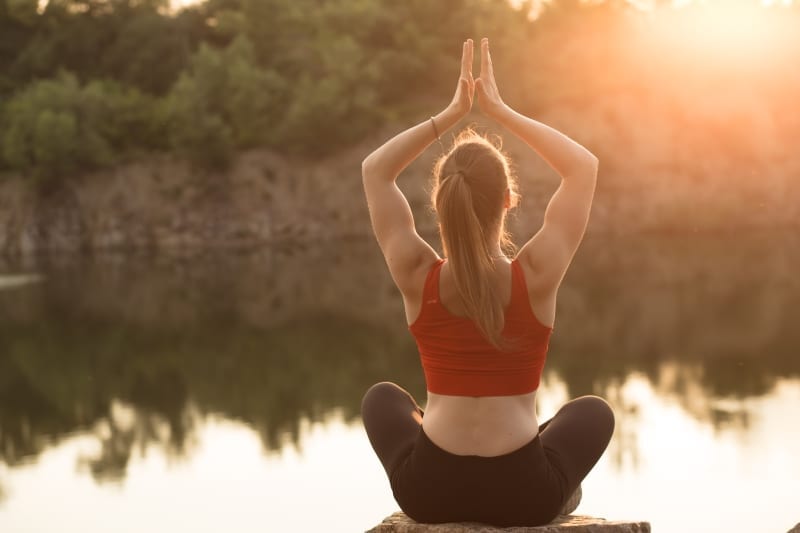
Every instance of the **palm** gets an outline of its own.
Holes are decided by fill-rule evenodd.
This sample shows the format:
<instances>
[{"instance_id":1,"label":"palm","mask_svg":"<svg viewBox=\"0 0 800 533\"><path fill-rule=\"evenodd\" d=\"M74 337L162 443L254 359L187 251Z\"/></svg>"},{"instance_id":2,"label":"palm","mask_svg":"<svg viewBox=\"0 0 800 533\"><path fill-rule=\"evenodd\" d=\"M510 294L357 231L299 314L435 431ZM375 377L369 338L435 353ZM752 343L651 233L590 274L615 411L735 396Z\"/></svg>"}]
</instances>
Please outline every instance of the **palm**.
<instances>
[{"instance_id":1,"label":"palm","mask_svg":"<svg viewBox=\"0 0 800 533\"><path fill-rule=\"evenodd\" d=\"M477 92L478 103L482 109L487 111L501 102L497 88L492 84L482 82L478 85L482 87Z\"/></svg>"}]
</instances>

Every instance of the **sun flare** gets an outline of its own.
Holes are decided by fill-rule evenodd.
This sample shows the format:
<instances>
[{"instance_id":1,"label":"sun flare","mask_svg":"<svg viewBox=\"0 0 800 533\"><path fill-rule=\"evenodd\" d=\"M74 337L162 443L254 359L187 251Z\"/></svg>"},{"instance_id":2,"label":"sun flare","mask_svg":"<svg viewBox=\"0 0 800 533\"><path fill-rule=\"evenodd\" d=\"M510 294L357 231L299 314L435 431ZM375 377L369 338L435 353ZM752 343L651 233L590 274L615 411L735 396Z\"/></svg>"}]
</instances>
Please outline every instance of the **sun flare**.
<instances>
[{"instance_id":1,"label":"sun flare","mask_svg":"<svg viewBox=\"0 0 800 533\"><path fill-rule=\"evenodd\" d=\"M691 57L702 62L730 62L752 63L772 58L784 49L786 39L795 34L790 26L794 19L785 15L784 10L797 7L792 0L753 1L735 0L678 0L668 7L653 8L658 11L654 21L652 37L671 49L672 53Z\"/></svg>"}]
</instances>

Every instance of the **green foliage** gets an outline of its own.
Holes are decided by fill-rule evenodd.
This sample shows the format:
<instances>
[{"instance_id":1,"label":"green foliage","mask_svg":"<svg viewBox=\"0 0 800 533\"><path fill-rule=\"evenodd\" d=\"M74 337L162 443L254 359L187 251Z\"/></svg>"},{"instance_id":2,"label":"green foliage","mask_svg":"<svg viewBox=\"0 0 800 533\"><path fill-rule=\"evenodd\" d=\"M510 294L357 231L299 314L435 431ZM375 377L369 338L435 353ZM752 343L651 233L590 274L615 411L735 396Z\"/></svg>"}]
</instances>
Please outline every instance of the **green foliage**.
<instances>
[{"instance_id":1,"label":"green foliage","mask_svg":"<svg viewBox=\"0 0 800 533\"><path fill-rule=\"evenodd\" d=\"M0 14L9 19L28 26L32 25L36 21L37 14L38 0L8 0L0 6Z\"/></svg>"},{"instance_id":2,"label":"green foliage","mask_svg":"<svg viewBox=\"0 0 800 533\"><path fill-rule=\"evenodd\" d=\"M0 32L4 37L0 46L0 66L8 79L18 88L36 78L52 77L61 70L71 71L83 82L92 79L114 79L147 92L160 95L166 93L185 67L194 46L207 33L205 23L198 24L197 17L189 13L173 16L165 14L166 1L116 0L82 1L72 0L50 0L42 13L37 13L37 0L12 0L8 8L8 16L3 16L2 2L0 2ZM13 4L21 4L24 8L10 9Z\"/></svg>"},{"instance_id":3,"label":"green foliage","mask_svg":"<svg viewBox=\"0 0 800 533\"><path fill-rule=\"evenodd\" d=\"M227 49L219 50L203 45L191 60L189 68L176 83L168 97L171 144L201 165L222 166L229 160L235 148L245 148L276 142L277 128L282 110L282 103L287 97L287 86L277 73L257 68L253 49L246 37L240 36Z\"/></svg>"},{"instance_id":4,"label":"green foliage","mask_svg":"<svg viewBox=\"0 0 800 533\"><path fill-rule=\"evenodd\" d=\"M39 14L35 1L13 0L6 9L10 16L0 18L0 32L13 37L13 46L0 49L0 94L10 94L12 102L32 102L43 87L63 86L72 105L59 105L42 119L24 103L8 104L2 165L27 172L66 174L111 163L132 150L174 149L201 166L223 167L237 150L263 145L294 154L320 156L360 139L386 121L448 99L458 68L459 40L480 33L495 38L501 50L504 35L519 35L530 21L509 5L478 0L451 0L432 3L420 0L392 4L373 0L334 0L322 3L314 0L208 0L172 15L165 13L163 0L54 0ZM93 120L93 112L77 112L81 98L87 100L85 107L122 115L104 123ZM55 125L41 148L32 148L38 141L33 124L38 120ZM56 78L55 85L40 86L38 80L52 78L62 69L74 73L72 85ZM121 85L95 84L97 79L112 80ZM65 135L73 127L76 136ZM122 86L139 89L126 92Z\"/></svg>"},{"instance_id":5,"label":"green foliage","mask_svg":"<svg viewBox=\"0 0 800 533\"><path fill-rule=\"evenodd\" d=\"M102 144L90 117L84 114L81 90L75 76L63 75L59 79L42 81L34 84L14 97L7 106L2 144L4 158L15 167L27 170L39 170L42 175L52 176L69 172L80 166L95 166L107 160L109 148Z\"/></svg>"},{"instance_id":6,"label":"green foliage","mask_svg":"<svg viewBox=\"0 0 800 533\"><path fill-rule=\"evenodd\" d=\"M799 128L788 113L779 112L796 94L800 79L795 75L800 43L795 31L800 5L769 9L759 6L760 19L773 17L771 42L762 45L764 61L740 61L741 55L679 43L679 29L658 32L658 22L691 20L693 5L675 11L660 1L648 16L636 16L628 1L552 0L531 20L532 2L514 3L485 0L397 1L371 0L208 0L171 14L165 0L50 0L42 11L37 0L0 0L0 110L1 166L19 171L69 174L114 162L132 152L162 150L179 152L201 166L224 167L237 150L263 146L307 157L319 157L364 138L384 123L424 115L450 100L459 66L460 42L466 38L491 38L496 71L505 99L524 112L563 115L586 109L602 116L593 118L596 138L607 131L624 138L640 138L637 121L620 122L617 110L666 126L647 130L663 137L684 126L682 117L701 117L727 113L718 96L738 90L736 124L755 122L753 117L775 116L776 133L764 139L789 138ZM29 104L48 87L74 103L66 106L43 98L40 110ZM743 129L726 149L760 142ZM710 119L688 130L708 137L715 125ZM57 74L63 70L74 74L73 89ZM731 134L724 128L716 137L724 141ZM603 168L617 170L613 160Z\"/></svg>"},{"instance_id":7,"label":"green foliage","mask_svg":"<svg viewBox=\"0 0 800 533\"><path fill-rule=\"evenodd\" d=\"M365 51L350 37L344 36L329 44L320 58L320 71L326 75L316 75L312 72L304 73L294 80L292 98L282 128L283 140L287 145L305 151L316 149L316 154L323 155L326 149L334 148L362 137L371 129L375 127L379 116L378 96L374 83L378 71L367 60ZM313 124L314 135L308 135Z\"/></svg>"},{"instance_id":8,"label":"green foliage","mask_svg":"<svg viewBox=\"0 0 800 533\"><path fill-rule=\"evenodd\" d=\"M110 165L130 146L158 146L154 143L153 102L134 89L126 88L112 82L95 81L82 88L74 75L62 73L57 79L35 82L14 96L7 104L3 119L3 130L0 134L0 147L4 160L10 165L44 179L62 177L82 169L90 169Z\"/></svg>"},{"instance_id":9,"label":"green foliage","mask_svg":"<svg viewBox=\"0 0 800 533\"><path fill-rule=\"evenodd\" d=\"M32 120L30 127L32 133L30 146L28 151L37 164L44 169L55 171L68 169L72 162L78 158L78 130L76 116L68 111L57 111L46 109L37 114ZM101 150L101 157L106 154Z\"/></svg>"},{"instance_id":10,"label":"green foliage","mask_svg":"<svg viewBox=\"0 0 800 533\"><path fill-rule=\"evenodd\" d=\"M101 60L102 74L150 93L155 94L165 94L187 63L191 51L187 37L177 30L173 21L155 12L150 12L131 18L129 22L124 23L112 44L103 52Z\"/></svg>"}]
</instances>

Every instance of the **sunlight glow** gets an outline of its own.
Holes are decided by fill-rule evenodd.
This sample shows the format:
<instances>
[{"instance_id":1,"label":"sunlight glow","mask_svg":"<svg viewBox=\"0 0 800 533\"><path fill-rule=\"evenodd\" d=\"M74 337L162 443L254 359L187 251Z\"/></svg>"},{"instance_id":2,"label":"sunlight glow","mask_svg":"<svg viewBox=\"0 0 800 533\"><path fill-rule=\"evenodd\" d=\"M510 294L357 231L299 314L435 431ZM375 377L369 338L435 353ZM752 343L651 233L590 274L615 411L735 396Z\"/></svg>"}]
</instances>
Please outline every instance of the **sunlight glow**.
<instances>
[{"instance_id":1,"label":"sunlight glow","mask_svg":"<svg viewBox=\"0 0 800 533\"><path fill-rule=\"evenodd\" d=\"M647 9L653 13L648 38L670 56L685 62L693 62L702 67L720 65L737 65L747 68L778 59L791 47L790 40L795 38L796 30L790 26L794 18L785 16L783 10L794 6L793 0L748 1L675 0L672 5Z\"/></svg>"},{"instance_id":2,"label":"sunlight glow","mask_svg":"<svg viewBox=\"0 0 800 533\"><path fill-rule=\"evenodd\" d=\"M672 22L676 25L675 30L687 41L693 42L695 46L712 47L719 48L721 52L725 49L748 50L760 46L764 41L768 41L774 28L761 16L760 9L756 4L732 3L721 4L717 3L703 2L692 8L692 17Z\"/></svg>"}]
</instances>

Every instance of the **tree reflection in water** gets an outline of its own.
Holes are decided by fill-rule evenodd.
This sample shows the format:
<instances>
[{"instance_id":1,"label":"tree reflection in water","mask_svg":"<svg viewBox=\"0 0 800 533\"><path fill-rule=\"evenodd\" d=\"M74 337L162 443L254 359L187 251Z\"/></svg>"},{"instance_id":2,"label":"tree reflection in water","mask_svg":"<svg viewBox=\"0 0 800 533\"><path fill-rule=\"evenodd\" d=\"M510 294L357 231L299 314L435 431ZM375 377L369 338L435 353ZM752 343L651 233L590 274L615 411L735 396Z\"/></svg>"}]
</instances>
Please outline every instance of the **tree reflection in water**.
<instances>
[{"instance_id":1,"label":"tree reflection in water","mask_svg":"<svg viewBox=\"0 0 800 533\"><path fill-rule=\"evenodd\" d=\"M81 466L86 466L97 481L117 481L124 478L129 460L136 449L143 455L151 442L159 443L163 453L171 458L181 457L190 451L198 416L189 409L186 390L179 376L173 372L156 375L152 381L142 376L136 379L130 398L131 404L125 404L118 400L112 400L108 414L95 422L91 430L100 442L100 453L96 456L81 457Z\"/></svg>"},{"instance_id":2,"label":"tree reflection in water","mask_svg":"<svg viewBox=\"0 0 800 533\"><path fill-rule=\"evenodd\" d=\"M317 248L152 258L121 256L49 258L34 266L47 281L0 291L0 459L10 467L28 461L62 438L77 432L91 432L101 444L98 453L80 460L99 482L124 478L131 455L154 444L176 459L191 451L198 425L209 414L244 422L258 431L267 450L278 450L286 440L298 443L301 420L319 421L336 408L350 421L358 417L361 395L374 381L394 380L424 399L424 383L414 344L405 327L401 301L373 242L352 242L335 249ZM796 354L800 335L790 318L800 302L800 288L790 266L800 263L800 249L794 236L745 238L641 239L587 239L560 294L558 320L548 362L548 373L565 384L567 397L594 392L608 396L622 414L618 431L621 453L627 453L625 419L635 420L638 406L624 396L622 388L631 375L644 375L657 395L673 400L692 416L719 428L748 426L748 413L740 399L767 394L778 378L800 375ZM19 272L25 265L5 264L0 272Z\"/></svg>"}]
</instances>

